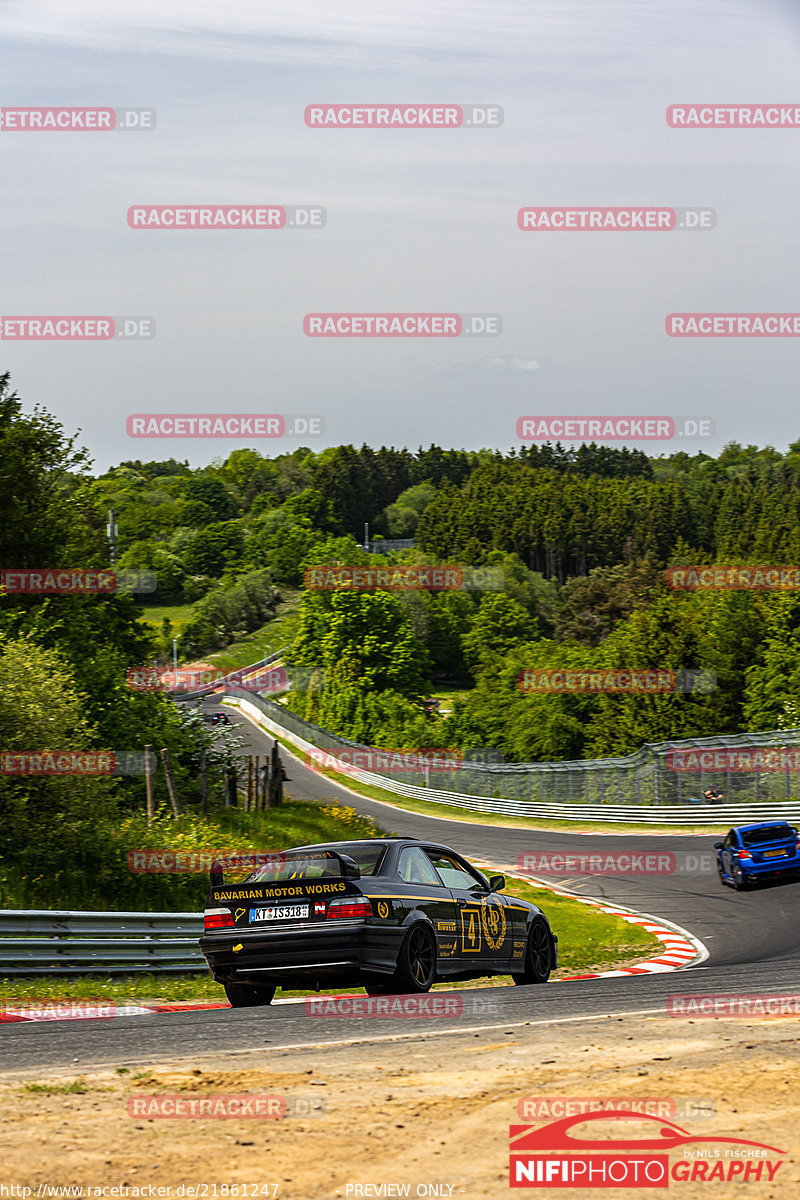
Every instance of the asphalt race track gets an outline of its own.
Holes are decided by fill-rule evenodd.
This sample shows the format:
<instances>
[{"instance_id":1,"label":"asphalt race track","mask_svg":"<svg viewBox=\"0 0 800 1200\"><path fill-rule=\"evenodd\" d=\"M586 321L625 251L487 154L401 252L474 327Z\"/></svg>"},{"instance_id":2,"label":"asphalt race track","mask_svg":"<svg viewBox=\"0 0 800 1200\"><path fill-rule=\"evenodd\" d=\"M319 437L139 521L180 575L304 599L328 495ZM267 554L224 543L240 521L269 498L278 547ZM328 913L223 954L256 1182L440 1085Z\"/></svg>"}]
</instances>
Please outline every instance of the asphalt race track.
<instances>
[{"instance_id":1,"label":"asphalt race track","mask_svg":"<svg viewBox=\"0 0 800 1200\"><path fill-rule=\"evenodd\" d=\"M668 852L690 856L684 873L622 876L552 876L552 881L581 895L602 898L675 923L699 938L709 951L702 964L674 973L566 981L539 988L471 988L458 993L465 998L465 1014L456 1022L418 1019L412 1034L404 1017L355 1022L306 1016L302 1004L279 1003L269 1009L192 1011L113 1019L9 1024L0 1032L0 1069L22 1075L48 1070L76 1072L109 1065L133 1066L219 1053L271 1052L326 1045L418 1038L424 1025L425 1036L468 1035L480 1029L542 1025L543 1040L552 1036L553 1026L600 1017L619 1020L626 1014L664 1013L665 998L676 993L785 993L800 985L800 932L797 919L800 885L794 881L773 882L751 892L738 893L722 886L710 864L710 848L726 828L702 836L590 835L529 831L421 816L358 797L309 769L282 748L289 778L286 789L293 797L326 800L336 798L377 819L388 831L435 839L474 859L513 870L521 853ZM231 715L253 753L265 753L273 740L240 715Z\"/></svg>"}]
</instances>

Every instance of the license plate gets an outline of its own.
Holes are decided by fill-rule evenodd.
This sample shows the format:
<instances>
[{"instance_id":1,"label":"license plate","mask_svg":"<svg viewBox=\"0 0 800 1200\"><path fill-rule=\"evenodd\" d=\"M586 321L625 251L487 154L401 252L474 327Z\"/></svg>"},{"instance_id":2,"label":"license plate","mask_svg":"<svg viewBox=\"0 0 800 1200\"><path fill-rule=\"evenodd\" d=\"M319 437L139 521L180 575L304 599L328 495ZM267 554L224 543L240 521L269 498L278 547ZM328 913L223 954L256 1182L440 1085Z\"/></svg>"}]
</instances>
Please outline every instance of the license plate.
<instances>
[{"instance_id":1,"label":"license plate","mask_svg":"<svg viewBox=\"0 0 800 1200\"><path fill-rule=\"evenodd\" d=\"M764 858L770 858L781 857L786 856L787 852L785 849L779 849L777 850L768 850L764 852Z\"/></svg>"},{"instance_id":2,"label":"license plate","mask_svg":"<svg viewBox=\"0 0 800 1200\"><path fill-rule=\"evenodd\" d=\"M250 923L257 922L304 919L309 917L309 904L274 906L266 908L250 909Z\"/></svg>"}]
</instances>

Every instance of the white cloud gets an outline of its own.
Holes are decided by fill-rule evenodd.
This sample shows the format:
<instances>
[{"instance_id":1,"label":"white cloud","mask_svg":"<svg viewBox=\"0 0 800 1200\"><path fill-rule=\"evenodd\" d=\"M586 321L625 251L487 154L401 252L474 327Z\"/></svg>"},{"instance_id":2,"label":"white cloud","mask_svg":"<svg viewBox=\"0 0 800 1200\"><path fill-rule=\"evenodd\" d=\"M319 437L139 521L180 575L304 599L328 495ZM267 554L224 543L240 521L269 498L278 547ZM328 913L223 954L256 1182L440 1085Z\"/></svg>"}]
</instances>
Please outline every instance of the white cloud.
<instances>
[{"instance_id":1,"label":"white cloud","mask_svg":"<svg viewBox=\"0 0 800 1200\"><path fill-rule=\"evenodd\" d=\"M540 363L529 357L517 354L512 354L503 356L495 356L482 359L476 364L479 370L496 373L524 373L536 371L541 369Z\"/></svg>"}]
</instances>

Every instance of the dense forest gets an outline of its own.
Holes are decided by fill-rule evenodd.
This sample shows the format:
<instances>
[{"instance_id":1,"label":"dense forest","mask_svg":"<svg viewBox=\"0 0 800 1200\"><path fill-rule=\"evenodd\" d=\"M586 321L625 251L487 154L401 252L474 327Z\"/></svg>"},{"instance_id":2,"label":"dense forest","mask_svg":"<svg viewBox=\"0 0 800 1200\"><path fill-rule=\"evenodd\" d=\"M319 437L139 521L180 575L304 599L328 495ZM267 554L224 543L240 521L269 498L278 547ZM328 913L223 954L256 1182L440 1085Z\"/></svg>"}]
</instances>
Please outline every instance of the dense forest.
<instances>
[{"instance_id":1,"label":"dense forest","mask_svg":"<svg viewBox=\"0 0 800 1200\"><path fill-rule=\"evenodd\" d=\"M338 446L317 452L304 448L270 458L248 447L197 469L179 460L127 461L97 475L76 443L45 411L26 414L7 377L0 377L1 559L3 567L108 566L105 525L112 506L119 526L117 566L155 571L159 585L154 595L105 598L3 596L0 608L0 670L14 673L22 657L31 664L23 704L43 707L55 702L46 684L56 669L66 728L80 728L88 744L173 744L190 788L198 742L163 698L130 692L124 670L167 652L172 630L168 618L160 635L141 622L142 604L192 606L179 646L183 660L197 658L263 626L285 589L302 589L305 569L324 563L371 565L454 562L500 569L503 587L489 591L301 591L299 631L286 659L305 683L288 701L297 712L348 736L382 746L493 746L513 760L550 760L632 752L645 741L800 725L800 596L794 592L674 592L665 585L665 567L693 563L800 563L800 442L786 451L730 444L717 456L680 452L655 458L627 448L545 445L501 451ZM516 687L520 670L571 667L655 667L711 671L718 686L706 695L525 695ZM463 688L447 717L432 716L422 701L441 680ZM360 545L366 520L374 537L415 539L414 548L387 556L371 555ZM21 690L3 719L13 722Z\"/></svg>"}]
</instances>

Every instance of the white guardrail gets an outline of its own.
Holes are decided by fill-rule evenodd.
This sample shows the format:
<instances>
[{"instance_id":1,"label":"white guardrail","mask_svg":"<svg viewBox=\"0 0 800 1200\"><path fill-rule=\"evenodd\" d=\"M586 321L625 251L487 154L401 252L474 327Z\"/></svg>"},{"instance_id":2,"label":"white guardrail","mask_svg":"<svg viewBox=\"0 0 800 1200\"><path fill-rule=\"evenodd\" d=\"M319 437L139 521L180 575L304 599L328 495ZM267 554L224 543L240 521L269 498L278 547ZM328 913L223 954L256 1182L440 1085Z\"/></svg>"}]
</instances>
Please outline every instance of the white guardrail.
<instances>
[{"instance_id":1,"label":"white guardrail","mask_svg":"<svg viewBox=\"0 0 800 1200\"><path fill-rule=\"evenodd\" d=\"M183 972L208 970L197 943L203 931L203 913L105 912L61 910L0 910L0 976L52 974L154 972Z\"/></svg>"},{"instance_id":2,"label":"white guardrail","mask_svg":"<svg viewBox=\"0 0 800 1200\"><path fill-rule=\"evenodd\" d=\"M612 822L663 825L701 825L716 828L762 820L783 819L795 822L800 821L800 801L761 802L700 806L693 804L661 806L566 804L529 801L513 798L477 796L408 784L392 778L348 765L346 775L354 780L396 794L475 812L583 822ZM255 703L238 696L228 696L223 699L226 704L239 708L259 726L274 736L278 735L304 753L319 755L319 747L301 737L262 711ZM333 747L328 753L334 758L337 752Z\"/></svg>"}]
</instances>

